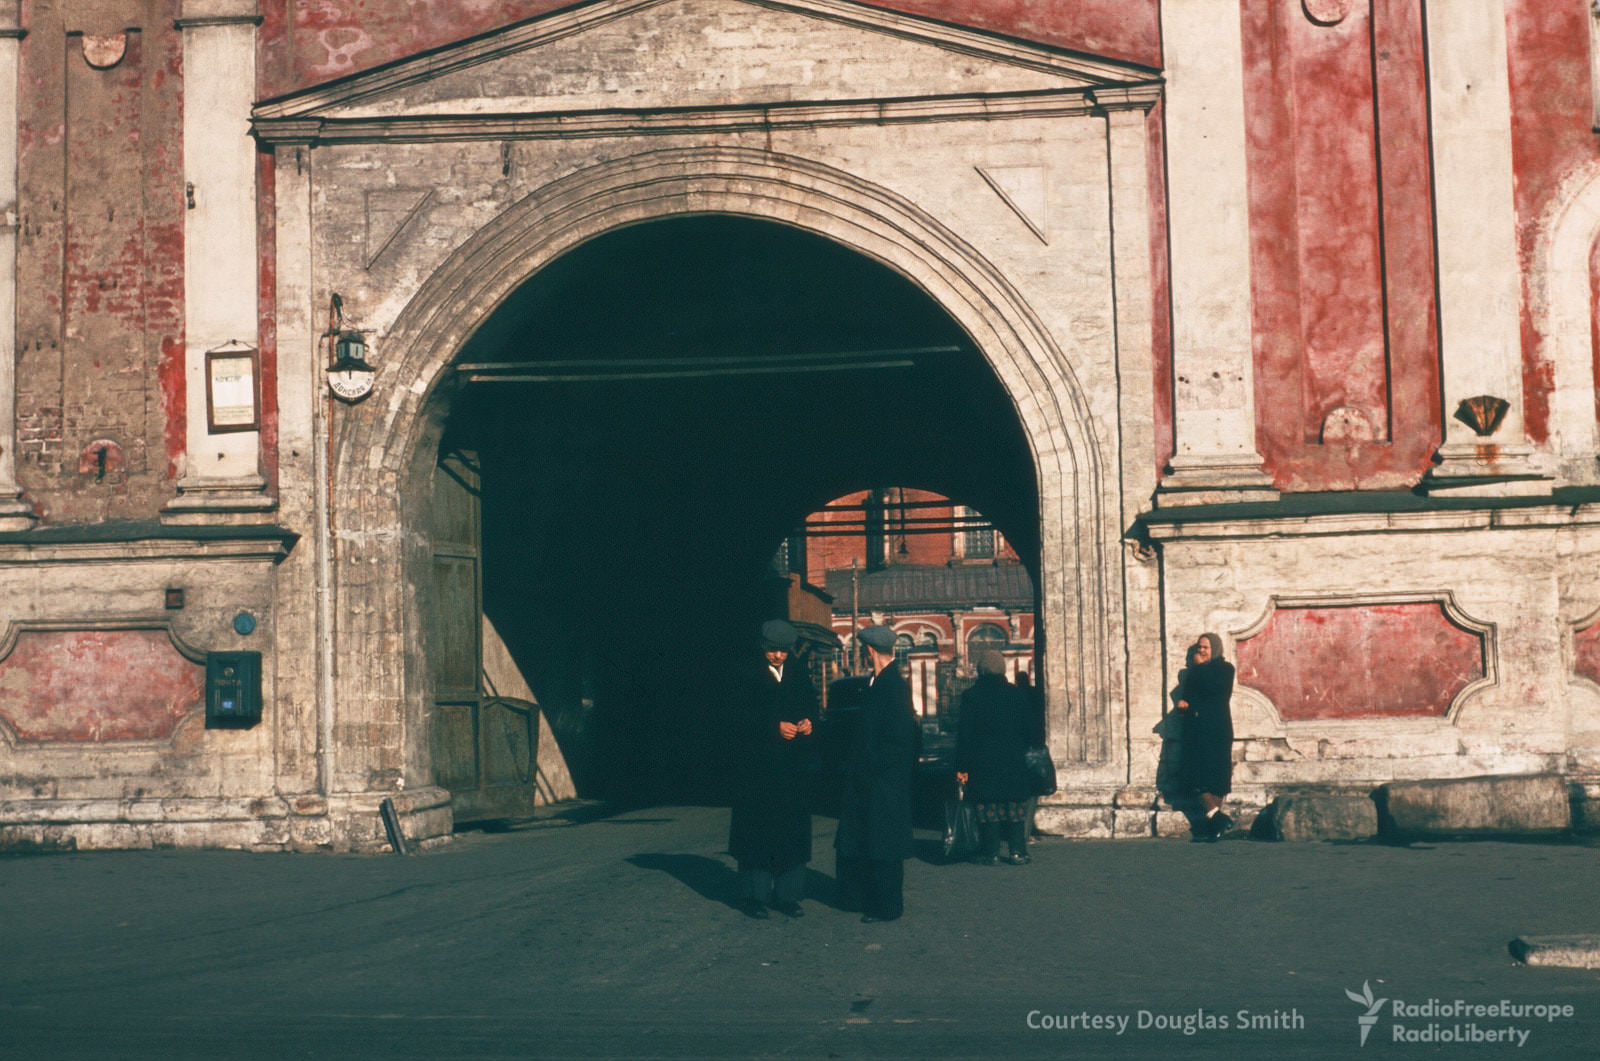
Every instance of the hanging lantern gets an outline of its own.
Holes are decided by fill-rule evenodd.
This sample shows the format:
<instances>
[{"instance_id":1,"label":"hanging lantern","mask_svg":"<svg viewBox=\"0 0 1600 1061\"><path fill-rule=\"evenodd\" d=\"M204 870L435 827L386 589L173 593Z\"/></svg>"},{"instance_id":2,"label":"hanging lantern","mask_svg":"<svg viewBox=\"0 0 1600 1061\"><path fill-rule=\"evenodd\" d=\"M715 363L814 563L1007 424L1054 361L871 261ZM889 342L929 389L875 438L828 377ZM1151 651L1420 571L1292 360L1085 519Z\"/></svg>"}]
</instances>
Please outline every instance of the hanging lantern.
<instances>
[{"instance_id":1,"label":"hanging lantern","mask_svg":"<svg viewBox=\"0 0 1600 1061\"><path fill-rule=\"evenodd\" d=\"M329 388L336 397L348 403L355 403L366 397L373 389L376 371L364 358L367 349L364 337L360 332L352 330L339 331L334 339L336 356L334 362L327 370Z\"/></svg>"}]
</instances>

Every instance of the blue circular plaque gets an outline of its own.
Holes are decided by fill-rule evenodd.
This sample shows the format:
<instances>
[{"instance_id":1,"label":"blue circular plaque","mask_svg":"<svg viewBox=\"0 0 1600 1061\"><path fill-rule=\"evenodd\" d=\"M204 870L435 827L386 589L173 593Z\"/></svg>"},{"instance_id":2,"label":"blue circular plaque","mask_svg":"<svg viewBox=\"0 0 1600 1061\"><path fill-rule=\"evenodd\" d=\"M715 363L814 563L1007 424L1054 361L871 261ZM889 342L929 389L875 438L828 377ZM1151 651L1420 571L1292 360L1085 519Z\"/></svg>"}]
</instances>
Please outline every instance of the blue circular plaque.
<instances>
[{"instance_id":1,"label":"blue circular plaque","mask_svg":"<svg viewBox=\"0 0 1600 1061\"><path fill-rule=\"evenodd\" d=\"M233 618L233 626L236 632L241 635L250 635L255 629L257 624L255 616L248 611L241 611Z\"/></svg>"}]
</instances>

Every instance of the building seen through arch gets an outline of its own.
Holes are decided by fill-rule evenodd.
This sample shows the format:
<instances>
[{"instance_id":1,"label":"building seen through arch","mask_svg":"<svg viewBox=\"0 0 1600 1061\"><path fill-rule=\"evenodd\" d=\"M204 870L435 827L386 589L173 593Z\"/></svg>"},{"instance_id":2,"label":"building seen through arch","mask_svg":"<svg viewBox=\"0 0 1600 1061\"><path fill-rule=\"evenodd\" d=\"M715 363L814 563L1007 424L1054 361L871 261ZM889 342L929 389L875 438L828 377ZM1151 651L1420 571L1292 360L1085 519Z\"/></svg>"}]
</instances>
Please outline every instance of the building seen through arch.
<instances>
[{"instance_id":1,"label":"building seen through arch","mask_svg":"<svg viewBox=\"0 0 1600 1061\"><path fill-rule=\"evenodd\" d=\"M974 677L977 653L991 648L1003 654L1007 676L1034 678L1035 590L1027 568L1003 534L979 512L935 492L904 487L878 487L841 496L808 516L801 535L805 543L804 565L795 565L786 544L779 557L784 570L820 585L830 603L832 629L841 642L839 670L860 670L852 631L877 622L891 627L897 634L896 656L911 686L914 707L926 726L947 732L954 729L961 694Z\"/></svg>"}]
</instances>

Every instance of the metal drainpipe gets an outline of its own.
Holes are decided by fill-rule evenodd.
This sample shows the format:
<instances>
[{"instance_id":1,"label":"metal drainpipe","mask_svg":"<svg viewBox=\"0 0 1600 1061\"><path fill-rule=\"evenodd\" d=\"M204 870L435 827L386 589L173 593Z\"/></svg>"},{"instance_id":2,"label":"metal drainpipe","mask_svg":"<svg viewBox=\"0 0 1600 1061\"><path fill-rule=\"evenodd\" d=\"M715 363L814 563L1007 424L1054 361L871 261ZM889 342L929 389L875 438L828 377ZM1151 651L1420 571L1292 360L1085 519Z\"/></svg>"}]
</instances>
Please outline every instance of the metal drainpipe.
<instances>
[{"instance_id":1,"label":"metal drainpipe","mask_svg":"<svg viewBox=\"0 0 1600 1061\"><path fill-rule=\"evenodd\" d=\"M316 621L318 646L317 747L319 790L324 797L331 796L333 781L333 756L334 648L330 485L331 481L331 398L326 391L326 381L319 378L318 383L323 392L314 401L314 544L316 575Z\"/></svg>"}]
</instances>

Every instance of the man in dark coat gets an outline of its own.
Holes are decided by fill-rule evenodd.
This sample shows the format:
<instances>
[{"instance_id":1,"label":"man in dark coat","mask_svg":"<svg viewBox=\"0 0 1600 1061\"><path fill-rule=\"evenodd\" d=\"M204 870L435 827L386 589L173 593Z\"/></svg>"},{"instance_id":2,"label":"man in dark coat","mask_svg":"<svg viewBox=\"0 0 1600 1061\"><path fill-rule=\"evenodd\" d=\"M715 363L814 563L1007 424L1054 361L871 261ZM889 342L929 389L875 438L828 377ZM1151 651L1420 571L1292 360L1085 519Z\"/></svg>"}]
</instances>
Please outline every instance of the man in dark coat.
<instances>
[{"instance_id":1,"label":"man in dark coat","mask_svg":"<svg viewBox=\"0 0 1600 1061\"><path fill-rule=\"evenodd\" d=\"M918 732L909 686L899 672L894 655L895 635L889 627L878 625L865 628L858 635L869 656L874 675L861 704L858 721L843 765L844 785L835 843L841 907L863 909L863 922L894 921L903 913L903 861L912 854L912 788L916 761Z\"/></svg>"},{"instance_id":2,"label":"man in dark coat","mask_svg":"<svg viewBox=\"0 0 1600 1061\"><path fill-rule=\"evenodd\" d=\"M812 835L807 774L818 702L805 666L791 658L798 634L787 621L773 620L762 625L763 666L752 667L736 724L737 781L730 825L729 850L739 865L742 909L751 917L766 918L768 904L790 917L801 917L806 863L811 859Z\"/></svg>"}]
</instances>

